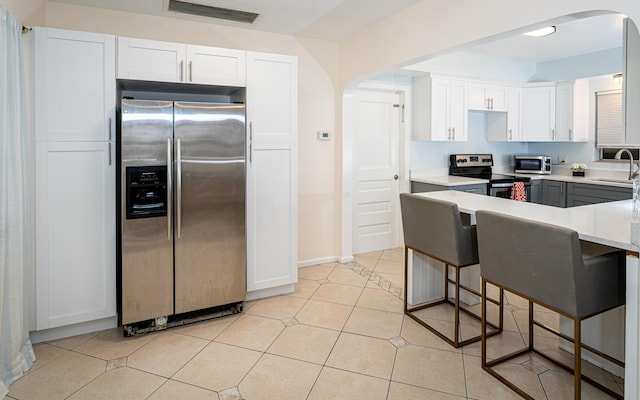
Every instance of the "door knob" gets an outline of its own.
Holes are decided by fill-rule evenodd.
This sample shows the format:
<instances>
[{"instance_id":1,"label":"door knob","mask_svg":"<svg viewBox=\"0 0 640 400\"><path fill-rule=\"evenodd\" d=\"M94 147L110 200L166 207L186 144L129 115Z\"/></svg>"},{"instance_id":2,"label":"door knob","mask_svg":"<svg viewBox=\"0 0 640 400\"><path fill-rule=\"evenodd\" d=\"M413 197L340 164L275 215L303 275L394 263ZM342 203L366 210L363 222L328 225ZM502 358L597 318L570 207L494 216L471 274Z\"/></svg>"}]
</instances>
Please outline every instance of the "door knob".
<instances>
[{"instance_id":1,"label":"door knob","mask_svg":"<svg viewBox=\"0 0 640 400\"><path fill-rule=\"evenodd\" d=\"M394 176L394 180L398 180L399 178L399 177L396 173Z\"/></svg>"}]
</instances>

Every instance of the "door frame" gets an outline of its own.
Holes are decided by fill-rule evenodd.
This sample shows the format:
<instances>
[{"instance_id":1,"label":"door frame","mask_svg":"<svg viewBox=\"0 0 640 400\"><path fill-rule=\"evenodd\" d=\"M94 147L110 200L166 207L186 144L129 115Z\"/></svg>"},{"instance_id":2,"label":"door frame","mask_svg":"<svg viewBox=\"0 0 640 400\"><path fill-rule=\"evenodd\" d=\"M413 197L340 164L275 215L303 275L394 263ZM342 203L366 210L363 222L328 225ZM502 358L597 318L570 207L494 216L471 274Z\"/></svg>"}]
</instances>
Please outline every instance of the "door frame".
<instances>
[{"instance_id":1,"label":"door frame","mask_svg":"<svg viewBox=\"0 0 640 400\"><path fill-rule=\"evenodd\" d=\"M411 122L412 111L411 106L411 84L387 83L381 82L367 81L345 90L343 97L342 155L342 189L341 204L342 210L341 217L341 250L338 261L344 263L353 261L354 213L356 197L354 192L355 180L353 157L356 123L357 90L364 90L386 92L397 92L400 96L401 108L404 104L404 119L401 112L398 146L399 192L405 193L410 191L409 161Z\"/></svg>"}]
</instances>

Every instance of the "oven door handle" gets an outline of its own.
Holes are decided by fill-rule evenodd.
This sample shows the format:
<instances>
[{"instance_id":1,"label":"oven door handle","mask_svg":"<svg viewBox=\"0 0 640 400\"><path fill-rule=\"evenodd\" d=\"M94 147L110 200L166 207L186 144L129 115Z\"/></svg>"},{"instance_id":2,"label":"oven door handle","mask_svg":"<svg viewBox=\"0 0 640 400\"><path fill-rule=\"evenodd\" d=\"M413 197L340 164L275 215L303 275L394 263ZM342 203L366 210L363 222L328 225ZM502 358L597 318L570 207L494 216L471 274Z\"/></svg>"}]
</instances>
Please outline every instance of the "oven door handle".
<instances>
[{"instance_id":1,"label":"oven door handle","mask_svg":"<svg viewBox=\"0 0 640 400\"><path fill-rule=\"evenodd\" d=\"M490 188L508 188L513 187L513 183L491 183L490 186Z\"/></svg>"}]
</instances>

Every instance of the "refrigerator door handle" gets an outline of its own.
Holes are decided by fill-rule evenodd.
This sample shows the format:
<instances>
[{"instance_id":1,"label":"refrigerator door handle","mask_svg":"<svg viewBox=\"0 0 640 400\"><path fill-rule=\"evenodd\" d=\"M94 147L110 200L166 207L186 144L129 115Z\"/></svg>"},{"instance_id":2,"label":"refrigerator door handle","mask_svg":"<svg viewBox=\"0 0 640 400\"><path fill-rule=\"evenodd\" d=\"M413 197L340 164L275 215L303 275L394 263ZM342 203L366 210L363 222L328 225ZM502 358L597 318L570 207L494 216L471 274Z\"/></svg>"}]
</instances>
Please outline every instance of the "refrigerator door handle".
<instances>
[{"instance_id":1,"label":"refrigerator door handle","mask_svg":"<svg viewBox=\"0 0 640 400\"><path fill-rule=\"evenodd\" d=\"M249 124L249 159L250 165L252 162L253 146L253 142L252 138L253 134L252 123L251 121Z\"/></svg>"},{"instance_id":2,"label":"refrigerator door handle","mask_svg":"<svg viewBox=\"0 0 640 400\"><path fill-rule=\"evenodd\" d=\"M181 143L180 139L177 139L176 152L176 224L177 238L180 239L181 237L181 210L182 188L181 170L182 165L181 156Z\"/></svg>"},{"instance_id":3,"label":"refrigerator door handle","mask_svg":"<svg viewBox=\"0 0 640 400\"><path fill-rule=\"evenodd\" d=\"M173 166L172 147L171 138L167 138L167 197L167 238L170 242L172 238L172 174Z\"/></svg>"}]
</instances>

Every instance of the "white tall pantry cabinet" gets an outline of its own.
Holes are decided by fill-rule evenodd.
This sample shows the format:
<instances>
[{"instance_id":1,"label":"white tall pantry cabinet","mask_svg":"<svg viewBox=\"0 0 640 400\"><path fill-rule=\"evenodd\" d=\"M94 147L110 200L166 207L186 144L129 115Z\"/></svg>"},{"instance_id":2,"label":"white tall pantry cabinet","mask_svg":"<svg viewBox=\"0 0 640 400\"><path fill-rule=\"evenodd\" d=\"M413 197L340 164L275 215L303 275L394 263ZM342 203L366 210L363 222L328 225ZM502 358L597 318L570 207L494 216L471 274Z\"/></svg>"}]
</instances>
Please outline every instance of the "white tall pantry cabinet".
<instances>
[{"instance_id":1,"label":"white tall pantry cabinet","mask_svg":"<svg viewBox=\"0 0 640 400\"><path fill-rule=\"evenodd\" d=\"M297 279L297 59L292 56L247 52L247 127L248 131L247 150L247 283L248 297L253 298L252 292L295 283Z\"/></svg>"},{"instance_id":2,"label":"white tall pantry cabinet","mask_svg":"<svg viewBox=\"0 0 640 400\"><path fill-rule=\"evenodd\" d=\"M116 315L115 273L115 37L108 35L65 31L55 29L35 28L34 62L35 66L35 122L36 186L35 190L36 224L36 331L111 317Z\"/></svg>"}]
</instances>

